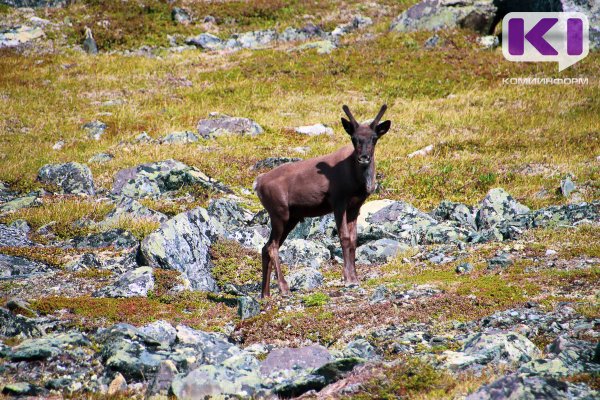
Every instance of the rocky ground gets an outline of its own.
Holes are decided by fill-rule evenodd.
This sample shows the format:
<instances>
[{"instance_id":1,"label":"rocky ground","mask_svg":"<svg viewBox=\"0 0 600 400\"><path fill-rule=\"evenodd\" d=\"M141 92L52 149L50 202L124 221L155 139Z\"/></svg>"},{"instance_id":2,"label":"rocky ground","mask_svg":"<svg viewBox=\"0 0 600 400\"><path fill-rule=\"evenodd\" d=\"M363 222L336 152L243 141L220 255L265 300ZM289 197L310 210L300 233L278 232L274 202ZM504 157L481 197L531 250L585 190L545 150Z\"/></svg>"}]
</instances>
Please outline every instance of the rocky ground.
<instances>
[{"instance_id":1,"label":"rocky ground","mask_svg":"<svg viewBox=\"0 0 600 400\"><path fill-rule=\"evenodd\" d=\"M96 4L95 2L9 1L0 10L0 102L6 107L0 127L0 397L67 398L341 398L594 399L600 397L600 212L598 131L597 52L566 73L592 77L589 88L501 88L493 79L509 74L550 74L551 68L512 65L502 60L494 26L512 2L330 2L301 5L275 1L233 2L218 7L198 1ZM341 280L341 251L332 215L304 220L290 235L280 252L292 296L260 299L260 250L269 235L269 220L251 189L254 177L279 165L322 154L347 143L337 126L339 107L348 95L364 112L387 99L392 128L378 147L378 191L362 208L358 228L357 264L361 287L345 286ZM592 2L540 2L531 6L582 10L590 16L593 44L597 39L598 7ZM138 7L146 12L140 29ZM41 5L49 8L12 8Z\"/></svg>"}]
</instances>

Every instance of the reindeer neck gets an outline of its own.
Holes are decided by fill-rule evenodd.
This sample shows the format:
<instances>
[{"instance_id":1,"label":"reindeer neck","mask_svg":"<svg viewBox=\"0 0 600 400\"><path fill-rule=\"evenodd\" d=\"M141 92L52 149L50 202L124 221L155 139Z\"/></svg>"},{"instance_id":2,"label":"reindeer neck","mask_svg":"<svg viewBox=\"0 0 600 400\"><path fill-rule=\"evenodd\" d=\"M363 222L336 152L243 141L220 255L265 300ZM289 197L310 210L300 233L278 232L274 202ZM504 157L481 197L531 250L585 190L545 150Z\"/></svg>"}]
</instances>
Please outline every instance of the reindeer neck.
<instances>
[{"instance_id":1,"label":"reindeer neck","mask_svg":"<svg viewBox=\"0 0 600 400\"><path fill-rule=\"evenodd\" d=\"M375 191L376 187L375 162L373 158L368 168L361 168L356 161L355 164L355 173L358 181L362 184L364 184L364 188L367 194L371 194Z\"/></svg>"}]
</instances>

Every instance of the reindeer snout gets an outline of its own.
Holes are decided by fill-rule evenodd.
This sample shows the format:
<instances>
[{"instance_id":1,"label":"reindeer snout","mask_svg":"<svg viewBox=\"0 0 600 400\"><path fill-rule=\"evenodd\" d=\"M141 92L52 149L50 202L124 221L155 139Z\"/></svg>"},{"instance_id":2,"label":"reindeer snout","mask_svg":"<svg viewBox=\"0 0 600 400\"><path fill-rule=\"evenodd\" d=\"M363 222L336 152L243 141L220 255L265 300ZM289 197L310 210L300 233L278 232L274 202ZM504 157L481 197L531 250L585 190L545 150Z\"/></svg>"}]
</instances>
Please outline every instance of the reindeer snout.
<instances>
[{"instance_id":1,"label":"reindeer snout","mask_svg":"<svg viewBox=\"0 0 600 400\"><path fill-rule=\"evenodd\" d=\"M370 157L367 155L362 155L358 157L358 160L359 164L364 165L366 165L370 163Z\"/></svg>"}]
</instances>

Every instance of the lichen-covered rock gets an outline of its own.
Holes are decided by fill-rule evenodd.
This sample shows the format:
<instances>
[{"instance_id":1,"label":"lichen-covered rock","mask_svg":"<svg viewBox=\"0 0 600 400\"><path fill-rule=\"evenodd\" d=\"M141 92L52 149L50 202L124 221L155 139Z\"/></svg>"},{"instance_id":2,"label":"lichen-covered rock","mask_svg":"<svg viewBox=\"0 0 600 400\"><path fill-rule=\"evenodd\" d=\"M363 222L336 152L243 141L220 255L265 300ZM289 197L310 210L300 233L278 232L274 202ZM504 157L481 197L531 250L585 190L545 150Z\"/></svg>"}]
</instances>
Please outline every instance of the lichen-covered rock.
<instances>
[{"instance_id":1,"label":"lichen-covered rock","mask_svg":"<svg viewBox=\"0 0 600 400\"><path fill-rule=\"evenodd\" d=\"M317 54L329 54L338 47L336 45L332 40L321 40L319 41L309 42L301 45L291 50L294 51L300 51L312 49L316 50Z\"/></svg>"},{"instance_id":2,"label":"lichen-covered rock","mask_svg":"<svg viewBox=\"0 0 600 400\"><path fill-rule=\"evenodd\" d=\"M197 125L197 129L200 136L204 138L212 138L224 135L235 134L254 136L262 133L263 131L262 127L252 120L247 118L237 117L232 117L220 114L211 114L210 118L200 120Z\"/></svg>"},{"instance_id":3,"label":"lichen-covered rock","mask_svg":"<svg viewBox=\"0 0 600 400\"><path fill-rule=\"evenodd\" d=\"M303 160L301 158L293 157L269 157L255 163L252 168L252 170L267 169L272 169L284 164L290 163Z\"/></svg>"},{"instance_id":4,"label":"lichen-covered rock","mask_svg":"<svg viewBox=\"0 0 600 400\"><path fill-rule=\"evenodd\" d=\"M159 320L146 325L139 328L139 331L145 335L159 342L170 346L174 344L176 340L177 334L177 330L168 322L163 320Z\"/></svg>"},{"instance_id":5,"label":"lichen-covered rock","mask_svg":"<svg viewBox=\"0 0 600 400\"><path fill-rule=\"evenodd\" d=\"M467 396L465 400L533 400L537 399L552 400L591 399L597 398L600 392L590 389L586 384L575 384L562 381L550 377L534 376L529 376L513 373L498 379L490 384L482 386L475 392Z\"/></svg>"},{"instance_id":6,"label":"lichen-covered rock","mask_svg":"<svg viewBox=\"0 0 600 400\"><path fill-rule=\"evenodd\" d=\"M136 219L156 221L161 223L166 221L169 218L164 214L146 207L134 199L122 195L116 202L115 208L107 214L104 220L97 225L102 226L110 227L122 220L132 220Z\"/></svg>"},{"instance_id":7,"label":"lichen-covered rock","mask_svg":"<svg viewBox=\"0 0 600 400\"><path fill-rule=\"evenodd\" d=\"M263 48L270 44L278 38L278 33L274 30L260 30L258 31L251 31L238 34L233 34L225 43L224 47L228 49L238 50L239 49L254 49Z\"/></svg>"},{"instance_id":8,"label":"lichen-covered rock","mask_svg":"<svg viewBox=\"0 0 600 400\"><path fill-rule=\"evenodd\" d=\"M90 341L81 333L75 331L66 333L51 334L40 338L28 339L13 348L9 356L12 361L21 361L44 360L48 358L57 356L70 349L74 346L85 346L90 345Z\"/></svg>"},{"instance_id":9,"label":"lichen-covered rock","mask_svg":"<svg viewBox=\"0 0 600 400\"><path fill-rule=\"evenodd\" d=\"M451 225L446 222L444 222L437 224L428 226L425 231L424 236L419 243L426 244L444 244L462 242L468 241L468 240L475 232L471 230Z\"/></svg>"},{"instance_id":10,"label":"lichen-covered rock","mask_svg":"<svg viewBox=\"0 0 600 400\"><path fill-rule=\"evenodd\" d=\"M242 320L250 318L260 314L260 303L250 296L242 296L237 298L238 311L238 315Z\"/></svg>"},{"instance_id":11,"label":"lichen-covered rock","mask_svg":"<svg viewBox=\"0 0 600 400\"><path fill-rule=\"evenodd\" d=\"M83 129L87 132L88 138L96 140L100 140L103 135L108 127L106 124L101 121L96 120L87 123L83 125Z\"/></svg>"},{"instance_id":12,"label":"lichen-covered rock","mask_svg":"<svg viewBox=\"0 0 600 400\"><path fill-rule=\"evenodd\" d=\"M459 28L465 28L474 30L478 32L486 34L490 32L496 16L497 9L492 0L468 0L458 1L430 0L423 0L402 13L391 23L391 30L402 32Z\"/></svg>"},{"instance_id":13,"label":"lichen-covered rock","mask_svg":"<svg viewBox=\"0 0 600 400\"><path fill-rule=\"evenodd\" d=\"M173 132L166 135L158 141L162 144L186 144L196 142L199 140L198 136L194 132L188 131L179 131L177 132Z\"/></svg>"},{"instance_id":14,"label":"lichen-covered rock","mask_svg":"<svg viewBox=\"0 0 600 400\"><path fill-rule=\"evenodd\" d=\"M267 241L271 230L266 225L254 225L247 227L235 228L226 232L226 238L240 243L242 246L253 249L260 252Z\"/></svg>"},{"instance_id":15,"label":"lichen-covered rock","mask_svg":"<svg viewBox=\"0 0 600 400\"><path fill-rule=\"evenodd\" d=\"M145 297L154 287L153 269L149 267L139 267L139 268L126 272L118 278L116 282L96 291L93 295L95 297L106 297L119 298L138 297L140 296Z\"/></svg>"},{"instance_id":16,"label":"lichen-covered rock","mask_svg":"<svg viewBox=\"0 0 600 400\"><path fill-rule=\"evenodd\" d=\"M467 262L462 263L458 264L455 271L459 274L468 274L472 272L474 268L474 267L471 263Z\"/></svg>"},{"instance_id":17,"label":"lichen-covered rock","mask_svg":"<svg viewBox=\"0 0 600 400\"><path fill-rule=\"evenodd\" d=\"M396 255L409 249L410 247L403 243L390 239L380 239L375 241L369 242L361 246L356 249L356 262L360 264L365 264L369 265L374 264L385 263L396 257Z\"/></svg>"},{"instance_id":18,"label":"lichen-covered rock","mask_svg":"<svg viewBox=\"0 0 600 400\"><path fill-rule=\"evenodd\" d=\"M14 211L34 206L41 204L38 199L38 195L34 193L34 194L16 198L9 201L5 203L0 206L0 213L5 212Z\"/></svg>"},{"instance_id":19,"label":"lichen-covered rock","mask_svg":"<svg viewBox=\"0 0 600 400\"><path fill-rule=\"evenodd\" d=\"M360 358L369 360L378 358L376 350L367 340L363 339L357 339L347 344L343 352L344 357L351 358Z\"/></svg>"},{"instance_id":20,"label":"lichen-covered rock","mask_svg":"<svg viewBox=\"0 0 600 400\"><path fill-rule=\"evenodd\" d=\"M26 278L32 275L40 274L52 271L52 270L49 266L39 262L29 260L22 257L0 254L0 279L21 279Z\"/></svg>"},{"instance_id":21,"label":"lichen-covered rock","mask_svg":"<svg viewBox=\"0 0 600 400\"><path fill-rule=\"evenodd\" d=\"M496 333L478 333L469 337L458 352L450 351L443 352L445 358L443 365L452 370L461 370L478 365L486 365L492 363L496 364L501 363L513 366L517 366L539 357L541 353L534 343L522 335L515 332L509 332L507 333L500 332Z\"/></svg>"},{"instance_id":22,"label":"lichen-covered rock","mask_svg":"<svg viewBox=\"0 0 600 400\"><path fill-rule=\"evenodd\" d=\"M373 24L372 19L361 15L355 15L351 21L345 24L338 25L331 33L332 37L337 37L342 36L356 30L364 29L364 28Z\"/></svg>"},{"instance_id":23,"label":"lichen-covered rock","mask_svg":"<svg viewBox=\"0 0 600 400\"><path fill-rule=\"evenodd\" d=\"M55 188L62 194L82 194L95 195L94 183L91 171L86 165L74 162L70 162L63 164L48 164L42 167L38 173L38 180L45 184L51 185Z\"/></svg>"},{"instance_id":24,"label":"lichen-covered rock","mask_svg":"<svg viewBox=\"0 0 600 400\"><path fill-rule=\"evenodd\" d=\"M107 248L111 247L117 249L131 249L137 247L139 244L139 240L130 232L123 229L110 229L105 231L97 233L92 233L85 236L78 236L72 239L68 243L69 246L79 249L92 248Z\"/></svg>"},{"instance_id":25,"label":"lichen-covered rock","mask_svg":"<svg viewBox=\"0 0 600 400\"><path fill-rule=\"evenodd\" d=\"M318 268L325 262L331 258L331 253L325 246L315 241L300 239L288 239L280 249L280 257L281 261L291 267L304 266L314 268Z\"/></svg>"},{"instance_id":26,"label":"lichen-covered rock","mask_svg":"<svg viewBox=\"0 0 600 400\"><path fill-rule=\"evenodd\" d=\"M315 369L320 367L333 360L332 356L326 348L320 345L313 345L299 348L281 348L272 350L260 366L260 372L264 377L279 373L281 370L307 369Z\"/></svg>"},{"instance_id":27,"label":"lichen-covered rock","mask_svg":"<svg viewBox=\"0 0 600 400\"><path fill-rule=\"evenodd\" d=\"M154 398L153 396L168 398L168 393L170 389L172 383L178 373L176 365L170 360L165 360L160 363L157 373L149 386L147 391L147 395L150 399Z\"/></svg>"},{"instance_id":28,"label":"lichen-covered rock","mask_svg":"<svg viewBox=\"0 0 600 400\"><path fill-rule=\"evenodd\" d=\"M489 191L486 196L480 204L476 218L476 222L479 229L490 229L495 227L500 223L504 221L509 221L522 214L527 214L530 212L529 208L521 204L504 190L500 188L496 188Z\"/></svg>"},{"instance_id":29,"label":"lichen-covered rock","mask_svg":"<svg viewBox=\"0 0 600 400\"><path fill-rule=\"evenodd\" d=\"M319 270L312 268L309 267L305 268L301 268L297 270L290 274L287 280L289 284L290 290L312 290L323 285L324 281L324 278L322 274Z\"/></svg>"},{"instance_id":30,"label":"lichen-covered rock","mask_svg":"<svg viewBox=\"0 0 600 400\"><path fill-rule=\"evenodd\" d=\"M296 133L305 135L309 136L330 135L334 134L332 128L319 123L320 124L316 124L307 126L301 126L294 129Z\"/></svg>"},{"instance_id":31,"label":"lichen-covered rock","mask_svg":"<svg viewBox=\"0 0 600 400\"><path fill-rule=\"evenodd\" d=\"M188 12L184 9L179 7L174 7L171 14L173 21L179 24L186 25L188 25L191 21L191 17Z\"/></svg>"},{"instance_id":32,"label":"lichen-covered rock","mask_svg":"<svg viewBox=\"0 0 600 400\"><path fill-rule=\"evenodd\" d=\"M384 207L378 211L365 218L368 225L363 231L362 236L374 239L389 238L397 240L410 245L414 245L422 241L426 231L430 227L437 224L437 221L429 215L404 202L396 201Z\"/></svg>"},{"instance_id":33,"label":"lichen-covered rock","mask_svg":"<svg viewBox=\"0 0 600 400\"><path fill-rule=\"evenodd\" d=\"M185 42L186 44L195 46L205 50L222 50L225 46L225 42L218 37L209 33L202 33L197 36L187 38Z\"/></svg>"},{"instance_id":34,"label":"lichen-covered rock","mask_svg":"<svg viewBox=\"0 0 600 400\"><path fill-rule=\"evenodd\" d=\"M88 161L90 163L105 163L110 161L115 157L111 154L107 153L98 153L91 157Z\"/></svg>"},{"instance_id":35,"label":"lichen-covered rock","mask_svg":"<svg viewBox=\"0 0 600 400\"><path fill-rule=\"evenodd\" d=\"M18 247L31 246L34 244L27 237L27 231L22 229L18 226L12 225L8 225L0 224L0 247Z\"/></svg>"},{"instance_id":36,"label":"lichen-covered rock","mask_svg":"<svg viewBox=\"0 0 600 400\"><path fill-rule=\"evenodd\" d=\"M7 309L0 307L0 337L11 337L18 336L28 338L41 336L45 333L43 326L39 325L35 319L30 318L20 315L16 315L12 313Z\"/></svg>"},{"instance_id":37,"label":"lichen-covered rock","mask_svg":"<svg viewBox=\"0 0 600 400\"><path fill-rule=\"evenodd\" d=\"M36 385L26 382L17 382L11 383L5 385L2 390L2 394L4 395L20 397L25 396L38 396L46 394L47 391L40 387Z\"/></svg>"},{"instance_id":38,"label":"lichen-covered rock","mask_svg":"<svg viewBox=\"0 0 600 400\"><path fill-rule=\"evenodd\" d=\"M18 47L25 44L37 39L42 38L45 34L41 28L37 27L30 27L25 25L22 25L4 29L0 32L0 48L11 48Z\"/></svg>"},{"instance_id":39,"label":"lichen-covered rock","mask_svg":"<svg viewBox=\"0 0 600 400\"><path fill-rule=\"evenodd\" d=\"M332 241L338 243L336 223L333 214L328 214L321 217L306 218L293 229L288 236L289 239L298 239L315 240L322 244L328 246Z\"/></svg>"},{"instance_id":40,"label":"lichen-covered rock","mask_svg":"<svg viewBox=\"0 0 600 400\"><path fill-rule=\"evenodd\" d=\"M383 285L378 285L375 289L369 300L370 304L375 304L382 303L386 301L390 295L390 291L389 290L386 286L382 284Z\"/></svg>"},{"instance_id":41,"label":"lichen-covered rock","mask_svg":"<svg viewBox=\"0 0 600 400\"><path fill-rule=\"evenodd\" d=\"M440 221L450 221L458 223L461 226L476 231L477 227L475 220L475 214L471 207L463 204L444 200L431 212L432 216Z\"/></svg>"},{"instance_id":42,"label":"lichen-covered rock","mask_svg":"<svg viewBox=\"0 0 600 400\"><path fill-rule=\"evenodd\" d=\"M600 201L597 200L590 203L573 204L569 204L561 206L552 206L537 210L532 213L531 227L545 227L572 226L584 223L600 223Z\"/></svg>"},{"instance_id":43,"label":"lichen-covered rock","mask_svg":"<svg viewBox=\"0 0 600 400\"><path fill-rule=\"evenodd\" d=\"M252 212L244 208L240 203L240 202L233 199L223 198L212 199L207 207L207 211L210 216L214 226L222 229L222 234L226 237L234 231L247 226L253 218Z\"/></svg>"},{"instance_id":44,"label":"lichen-covered rock","mask_svg":"<svg viewBox=\"0 0 600 400\"><path fill-rule=\"evenodd\" d=\"M488 260L487 265L487 269L490 270L504 269L511 265L513 263L512 259L508 254L502 253Z\"/></svg>"},{"instance_id":45,"label":"lichen-covered rock","mask_svg":"<svg viewBox=\"0 0 600 400\"><path fill-rule=\"evenodd\" d=\"M66 0L2 0L2 3L9 6L22 8L25 7L35 8L42 7L55 7L64 5L66 2Z\"/></svg>"},{"instance_id":46,"label":"lichen-covered rock","mask_svg":"<svg viewBox=\"0 0 600 400\"><path fill-rule=\"evenodd\" d=\"M197 169L175 160L170 159L163 161L139 165L135 167L120 170L115 176L112 190L112 194L117 195L122 195L133 198L150 197L156 197L163 193L170 191L178 190L185 186L192 185L199 185L207 190L227 193L231 192L229 188L217 181L207 176Z\"/></svg>"},{"instance_id":47,"label":"lichen-covered rock","mask_svg":"<svg viewBox=\"0 0 600 400\"><path fill-rule=\"evenodd\" d=\"M189 280L195 290L217 291L216 283L211 274L212 264L209 252L209 247L217 238L217 231L211 222L207 211L202 208L197 208L180 214L161 224L159 229L147 236L143 241L141 247L141 253L146 263L152 267L177 270L183 273Z\"/></svg>"}]
</instances>

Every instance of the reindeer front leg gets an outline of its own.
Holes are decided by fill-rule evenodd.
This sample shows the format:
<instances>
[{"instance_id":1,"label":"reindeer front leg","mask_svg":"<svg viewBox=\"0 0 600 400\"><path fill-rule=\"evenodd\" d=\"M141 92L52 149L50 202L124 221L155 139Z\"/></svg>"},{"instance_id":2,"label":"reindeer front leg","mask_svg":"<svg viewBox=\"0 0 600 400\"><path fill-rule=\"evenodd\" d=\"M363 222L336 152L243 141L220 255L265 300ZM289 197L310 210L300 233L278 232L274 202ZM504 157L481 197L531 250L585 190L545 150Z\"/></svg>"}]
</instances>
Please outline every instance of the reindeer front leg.
<instances>
[{"instance_id":1,"label":"reindeer front leg","mask_svg":"<svg viewBox=\"0 0 600 400\"><path fill-rule=\"evenodd\" d=\"M348 284L354 284L358 283L355 268L356 231L356 218L355 218L348 222L348 213L346 209L340 211L334 212L341 245L344 263L343 272L344 281Z\"/></svg>"}]
</instances>

